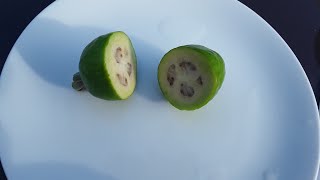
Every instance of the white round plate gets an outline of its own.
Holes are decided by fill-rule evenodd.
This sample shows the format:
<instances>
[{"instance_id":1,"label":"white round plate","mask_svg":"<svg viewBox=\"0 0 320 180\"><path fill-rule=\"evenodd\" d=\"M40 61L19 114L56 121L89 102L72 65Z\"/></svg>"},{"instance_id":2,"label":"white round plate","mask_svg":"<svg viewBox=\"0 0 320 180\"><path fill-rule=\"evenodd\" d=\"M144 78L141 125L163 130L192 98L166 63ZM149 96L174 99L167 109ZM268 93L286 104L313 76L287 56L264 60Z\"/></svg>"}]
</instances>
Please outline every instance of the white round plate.
<instances>
[{"instance_id":1,"label":"white round plate","mask_svg":"<svg viewBox=\"0 0 320 180\"><path fill-rule=\"evenodd\" d=\"M56 180L70 179L85 180L259 180L314 180L317 172L319 147L319 117L313 93L307 78L296 57L277 33L255 13L236 0L202 0L198 1L180 0L163 0L159 1L137 0L133 1L117 0L96 1L82 0L75 2L71 0L55 2L36 17L18 39L11 52L2 71L0 83L0 143L1 159L6 173L9 179ZM161 95L157 82L157 66L162 56L170 49L183 44L202 44L220 53L226 63L226 75L224 83L216 97L204 107L192 112L180 111L171 106ZM121 29L129 35L136 50L138 61L138 84L134 95L125 101L106 101L95 98L87 92L76 92L70 86L73 73L77 71L80 54L87 43L97 36Z\"/></svg>"}]
</instances>

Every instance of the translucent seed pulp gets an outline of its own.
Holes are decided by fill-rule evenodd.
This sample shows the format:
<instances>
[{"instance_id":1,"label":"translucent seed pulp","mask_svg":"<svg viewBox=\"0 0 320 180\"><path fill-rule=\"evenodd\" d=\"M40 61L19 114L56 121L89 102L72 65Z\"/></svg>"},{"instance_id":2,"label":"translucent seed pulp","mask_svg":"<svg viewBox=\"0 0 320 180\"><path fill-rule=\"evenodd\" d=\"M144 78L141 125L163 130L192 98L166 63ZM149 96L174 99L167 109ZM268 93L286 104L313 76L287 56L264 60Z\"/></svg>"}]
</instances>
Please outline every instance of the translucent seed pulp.
<instances>
[{"instance_id":1,"label":"translucent seed pulp","mask_svg":"<svg viewBox=\"0 0 320 180\"><path fill-rule=\"evenodd\" d=\"M126 60L128 57L128 50L124 48L118 47L117 46L114 57L116 61L120 66L125 67L124 69L126 69L126 73L118 73L116 74L118 79L119 83L124 86L128 86L128 78L131 76L133 69L132 64L130 62L126 62ZM127 77L128 75L129 77Z\"/></svg>"},{"instance_id":2,"label":"translucent seed pulp","mask_svg":"<svg viewBox=\"0 0 320 180\"><path fill-rule=\"evenodd\" d=\"M187 83L183 83L181 84L180 93L184 96L191 97L193 96L195 92L193 87L189 86L188 85Z\"/></svg>"},{"instance_id":3,"label":"translucent seed pulp","mask_svg":"<svg viewBox=\"0 0 320 180\"><path fill-rule=\"evenodd\" d=\"M193 75L198 73L196 65L189 61L183 61L178 64L178 68L180 68L179 73L179 75L177 71L176 66L175 64L171 64L168 69L167 74L167 80L171 88L174 85L175 81L179 81L180 83L180 85L179 90L181 95L185 97L193 97L195 93L194 87L191 86L193 79L192 81L192 77ZM201 75L194 81L198 84L202 86L203 85L203 81ZM178 78L183 76L183 77L187 77L183 79L187 79L187 81L182 81L182 80Z\"/></svg>"}]
</instances>

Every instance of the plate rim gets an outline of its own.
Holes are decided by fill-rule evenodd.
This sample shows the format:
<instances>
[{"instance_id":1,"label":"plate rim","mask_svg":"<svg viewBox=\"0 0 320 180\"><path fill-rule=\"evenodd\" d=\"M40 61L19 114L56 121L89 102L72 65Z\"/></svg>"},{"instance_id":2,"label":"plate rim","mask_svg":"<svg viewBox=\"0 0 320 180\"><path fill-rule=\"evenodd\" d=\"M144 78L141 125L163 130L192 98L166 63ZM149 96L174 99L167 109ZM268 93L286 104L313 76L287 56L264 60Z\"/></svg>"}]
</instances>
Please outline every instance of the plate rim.
<instances>
[{"instance_id":1,"label":"plate rim","mask_svg":"<svg viewBox=\"0 0 320 180\"><path fill-rule=\"evenodd\" d=\"M314 176L313 180L317 180L318 174L319 174L320 160L320 114L319 116L320 105L318 106L316 99L315 94L312 87L307 75L298 58L290 47L287 43L275 29L271 24L270 24L262 17L252 9L243 3L238 0L233 0L232 3L237 4L239 4L236 6L242 6L242 8L246 9L246 11L259 20L259 23L266 25L272 34L276 37L278 41L284 45L285 45L286 50L290 55L298 67L299 70L302 74L305 85L309 92L311 96L312 100L313 111L315 112L315 118L317 126L316 128L317 130L317 141L318 143L316 165L315 169L313 169L314 175ZM11 59L12 53L14 48L19 41L21 37L30 26L31 25L38 19L39 15L40 15L45 12L49 9L54 7L57 3L61 3L64 1L60 0L62 1L54 1L48 5L37 14L26 26L20 34L14 43L10 50L8 55L5 60L5 62L2 69L0 73L0 82L1 80L3 71L7 68L8 60ZM6 169L8 167L5 167L2 162L3 171L4 169L5 176L7 176ZM1 161L1 156L0 159Z\"/></svg>"},{"instance_id":2,"label":"plate rim","mask_svg":"<svg viewBox=\"0 0 320 180\"><path fill-rule=\"evenodd\" d=\"M320 119L319 108L316 99L315 94L312 87L308 77L305 71L298 58L290 47L287 43L277 31L262 17L254 11L254 10L247 6L243 3L237 0L234 0L237 2L245 8L251 13L253 14L259 19L260 23L262 23L268 26L268 27L281 43L285 45L285 47L292 58L293 59L295 59L295 64L296 62L299 69L299 70L302 74L301 75L303 76L305 84L309 92L312 97L312 102L313 110L315 113L317 125L317 138L318 144L317 153L316 166L314 170L314 176L313 180L317 180L318 174L319 176L320 160Z\"/></svg>"}]
</instances>

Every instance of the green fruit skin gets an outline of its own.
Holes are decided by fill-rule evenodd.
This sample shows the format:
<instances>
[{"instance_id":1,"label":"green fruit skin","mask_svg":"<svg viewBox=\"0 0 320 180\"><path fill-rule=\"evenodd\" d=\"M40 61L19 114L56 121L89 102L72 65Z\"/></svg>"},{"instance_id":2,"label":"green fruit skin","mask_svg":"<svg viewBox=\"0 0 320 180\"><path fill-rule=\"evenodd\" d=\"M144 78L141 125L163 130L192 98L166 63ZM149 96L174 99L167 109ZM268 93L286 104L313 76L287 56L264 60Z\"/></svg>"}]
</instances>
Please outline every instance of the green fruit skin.
<instances>
[{"instance_id":1,"label":"green fruit skin","mask_svg":"<svg viewBox=\"0 0 320 180\"><path fill-rule=\"evenodd\" d=\"M116 34L121 33L126 34L123 32L119 31L100 36L95 39L86 46L81 55L79 65L79 70L81 78L87 90L95 97L107 100L122 100L112 85L111 80L107 71L105 67L105 49L108 44L111 37ZM133 49L131 41L129 40L131 46L133 60L136 68L136 56ZM134 69L133 73L136 73L136 69Z\"/></svg>"},{"instance_id":2,"label":"green fruit skin","mask_svg":"<svg viewBox=\"0 0 320 180\"><path fill-rule=\"evenodd\" d=\"M171 100L169 96L161 87L161 85L159 79L159 70L160 64L158 67L158 82L161 90L164 96L169 102L169 103L175 107L180 110L186 110L190 111L198 109L202 107L212 100L222 86L225 76L226 73L225 68L225 64L223 58L216 52L204 46L200 45L183 45L185 46L180 46L169 51L167 54L176 49L181 48L188 48L196 51L204 56L208 59L208 63L209 65L213 70L212 72L214 77L214 81L213 83L214 85L210 93L207 98L200 102L196 103L191 106L187 106Z\"/></svg>"}]
</instances>

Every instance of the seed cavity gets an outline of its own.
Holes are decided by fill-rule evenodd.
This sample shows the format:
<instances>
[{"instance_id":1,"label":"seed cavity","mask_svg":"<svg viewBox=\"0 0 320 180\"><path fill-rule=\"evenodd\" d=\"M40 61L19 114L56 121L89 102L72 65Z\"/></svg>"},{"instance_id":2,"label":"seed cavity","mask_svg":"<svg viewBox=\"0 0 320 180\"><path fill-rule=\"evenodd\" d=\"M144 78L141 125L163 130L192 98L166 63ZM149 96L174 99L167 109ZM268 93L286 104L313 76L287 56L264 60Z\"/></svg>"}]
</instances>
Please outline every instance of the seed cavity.
<instances>
[{"instance_id":1,"label":"seed cavity","mask_svg":"<svg viewBox=\"0 0 320 180\"><path fill-rule=\"evenodd\" d=\"M202 86L203 85L203 81L201 76L200 75L196 81L198 84Z\"/></svg>"},{"instance_id":2,"label":"seed cavity","mask_svg":"<svg viewBox=\"0 0 320 180\"><path fill-rule=\"evenodd\" d=\"M127 72L130 77L132 73L132 64L131 63L127 63Z\"/></svg>"},{"instance_id":3,"label":"seed cavity","mask_svg":"<svg viewBox=\"0 0 320 180\"><path fill-rule=\"evenodd\" d=\"M178 82L180 86L180 90L179 88L181 95L182 95L186 97L193 97L195 93L195 91L193 87L188 85L188 82L179 82L179 78L177 78L178 72L181 71L185 74L182 76L189 76L188 73L196 74L193 72L197 70L196 66L192 63L187 61L183 61L178 64L177 69L175 64L171 64L168 69L167 74L167 80L170 86L173 86L176 80L177 82L178 80L177 84ZM203 83L202 78L201 76L197 78L196 82L200 84L201 86Z\"/></svg>"},{"instance_id":4,"label":"seed cavity","mask_svg":"<svg viewBox=\"0 0 320 180\"><path fill-rule=\"evenodd\" d=\"M119 74L116 74L118 79L121 85L122 83L123 86L127 86L128 85L128 81L127 78Z\"/></svg>"},{"instance_id":5,"label":"seed cavity","mask_svg":"<svg viewBox=\"0 0 320 180\"><path fill-rule=\"evenodd\" d=\"M176 75L176 68L175 64L174 64L170 65L170 66L167 72L167 80L170 85L170 86L174 86L173 85L175 81Z\"/></svg>"},{"instance_id":6,"label":"seed cavity","mask_svg":"<svg viewBox=\"0 0 320 180\"><path fill-rule=\"evenodd\" d=\"M116 49L115 56L115 58L117 63L120 63L123 56L122 49L123 48L119 47Z\"/></svg>"},{"instance_id":7,"label":"seed cavity","mask_svg":"<svg viewBox=\"0 0 320 180\"><path fill-rule=\"evenodd\" d=\"M167 79L171 87L172 86L173 86L175 79L174 77L168 77Z\"/></svg>"},{"instance_id":8,"label":"seed cavity","mask_svg":"<svg viewBox=\"0 0 320 180\"><path fill-rule=\"evenodd\" d=\"M193 63L185 61L184 61L180 63L179 66L182 70L183 71L187 73L189 73L191 71L196 71L197 68L196 67Z\"/></svg>"},{"instance_id":9,"label":"seed cavity","mask_svg":"<svg viewBox=\"0 0 320 180\"><path fill-rule=\"evenodd\" d=\"M175 75L175 68L176 68L175 64L174 64L170 65L170 66L168 70L168 72L174 73Z\"/></svg>"},{"instance_id":10,"label":"seed cavity","mask_svg":"<svg viewBox=\"0 0 320 180\"><path fill-rule=\"evenodd\" d=\"M183 96L187 97L191 97L193 96L195 92L193 87L187 85L187 83L182 83L180 87L180 92Z\"/></svg>"}]
</instances>

